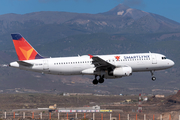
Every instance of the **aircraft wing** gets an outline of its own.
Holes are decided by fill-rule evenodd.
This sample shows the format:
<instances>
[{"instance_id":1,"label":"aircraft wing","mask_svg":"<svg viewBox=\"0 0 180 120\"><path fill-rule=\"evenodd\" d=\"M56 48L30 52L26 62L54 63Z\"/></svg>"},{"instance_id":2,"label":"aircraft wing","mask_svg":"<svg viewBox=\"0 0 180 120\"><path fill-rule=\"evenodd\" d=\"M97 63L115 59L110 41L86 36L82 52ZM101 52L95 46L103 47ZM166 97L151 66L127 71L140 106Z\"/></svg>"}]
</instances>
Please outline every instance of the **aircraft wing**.
<instances>
[{"instance_id":1,"label":"aircraft wing","mask_svg":"<svg viewBox=\"0 0 180 120\"><path fill-rule=\"evenodd\" d=\"M96 68L102 70L102 69L104 70L111 69L115 69L113 68L117 67L112 64L104 60L97 56L92 56L92 60L93 58L92 64L94 64Z\"/></svg>"},{"instance_id":2,"label":"aircraft wing","mask_svg":"<svg viewBox=\"0 0 180 120\"><path fill-rule=\"evenodd\" d=\"M24 66L29 67L33 66L33 64L23 61L17 61L18 64Z\"/></svg>"}]
</instances>

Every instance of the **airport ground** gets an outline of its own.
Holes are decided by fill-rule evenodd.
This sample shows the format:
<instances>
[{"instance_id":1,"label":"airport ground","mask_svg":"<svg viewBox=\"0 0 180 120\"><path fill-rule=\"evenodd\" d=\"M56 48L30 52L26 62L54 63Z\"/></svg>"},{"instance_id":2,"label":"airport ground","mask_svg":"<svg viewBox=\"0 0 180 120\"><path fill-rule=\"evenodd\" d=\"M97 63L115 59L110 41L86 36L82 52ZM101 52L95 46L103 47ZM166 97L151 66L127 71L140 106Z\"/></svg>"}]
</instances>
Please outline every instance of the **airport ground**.
<instances>
[{"instance_id":1,"label":"airport ground","mask_svg":"<svg viewBox=\"0 0 180 120\"><path fill-rule=\"evenodd\" d=\"M98 105L103 109L108 109L113 110L113 114L117 116L118 118L118 114L121 114L121 117L127 117L127 114L130 114L132 116L136 116L137 113L139 115L138 116L143 118L144 113L145 114L150 117L149 118L153 116L154 115L155 115L157 119L161 114L163 115L167 115L171 114L172 116L172 120L174 119L178 119L180 112L179 114L180 106L180 93L178 93L174 95L167 96L163 98L158 98L154 96L147 96L149 100L145 101L142 100L142 112L140 113L137 112L139 104L139 97L138 95L130 96L113 96L115 95L108 96L86 95L82 96L84 95L78 96L80 95L70 96L65 96L58 94L49 94L31 93L33 94L28 93L26 93L21 94L0 94L0 111L1 113L5 112L5 111L10 113L11 112L15 109L24 109L28 110L32 112L36 112L35 109L40 108L48 108L50 105L57 104L57 108L68 107L88 107ZM107 113L107 116L109 116L109 113ZM33 111L30 110L33 109Z\"/></svg>"}]
</instances>

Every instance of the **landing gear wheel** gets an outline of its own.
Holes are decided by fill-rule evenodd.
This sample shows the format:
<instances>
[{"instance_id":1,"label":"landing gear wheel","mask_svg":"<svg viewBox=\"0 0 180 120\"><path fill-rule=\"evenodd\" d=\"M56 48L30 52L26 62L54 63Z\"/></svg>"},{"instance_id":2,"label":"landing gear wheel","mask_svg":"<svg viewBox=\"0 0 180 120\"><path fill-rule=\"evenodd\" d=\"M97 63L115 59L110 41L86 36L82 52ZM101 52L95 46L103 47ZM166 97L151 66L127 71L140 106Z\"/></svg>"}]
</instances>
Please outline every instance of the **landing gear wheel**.
<instances>
[{"instance_id":1,"label":"landing gear wheel","mask_svg":"<svg viewBox=\"0 0 180 120\"><path fill-rule=\"evenodd\" d=\"M156 77L152 77L152 81L155 81L156 79Z\"/></svg>"},{"instance_id":2,"label":"landing gear wheel","mask_svg":"<svg viewBox=\"0 0 180 120\"><path fill-rule=\"evenodd\" d=\"M98 84L98 80L96 79L95 79L91 82L95 85Z\"/></svg>"},{"instance_id":3,"label":"landing gear wheel","mask_svg":"<svg viewBox=\"0 0 180 120\"><path fill-rule=\"evenodd\" d=\"M104 81L103 77L102 79L101 77L99 80L99 83L103 83Z\"/></svg>"},{"instance_id":4,"label":"landing gear wheel","mask_svg":"<svg viewBox=\"0 0 180 120\"><path fill-rule=\"evenodd\" d=\"M153 81L157 80L156 79L156 77L154 77L154 72L153 71L149 71L151 72L152 80Z\"/></svg>"}]
</instances>

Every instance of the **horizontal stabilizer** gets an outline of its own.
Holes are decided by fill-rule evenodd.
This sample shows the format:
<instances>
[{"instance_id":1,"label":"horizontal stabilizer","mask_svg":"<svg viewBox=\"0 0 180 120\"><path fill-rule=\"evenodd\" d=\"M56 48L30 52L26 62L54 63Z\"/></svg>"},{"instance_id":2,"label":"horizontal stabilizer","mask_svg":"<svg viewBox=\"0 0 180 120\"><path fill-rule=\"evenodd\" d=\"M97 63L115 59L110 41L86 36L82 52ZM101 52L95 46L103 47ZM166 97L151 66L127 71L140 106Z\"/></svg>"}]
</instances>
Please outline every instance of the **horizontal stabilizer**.
<instances>
[{"instance_id":1,"label":"horizontal stabilizer","mask_svg":"<svg viewBox=\"0 0 180 120\"><path fill-rule=\"evenodd\" d=\"M24 66L30 67L34 65L32 64L27 62L21 61L17 61L18 64Z\"/></svg>"}]
</instances>

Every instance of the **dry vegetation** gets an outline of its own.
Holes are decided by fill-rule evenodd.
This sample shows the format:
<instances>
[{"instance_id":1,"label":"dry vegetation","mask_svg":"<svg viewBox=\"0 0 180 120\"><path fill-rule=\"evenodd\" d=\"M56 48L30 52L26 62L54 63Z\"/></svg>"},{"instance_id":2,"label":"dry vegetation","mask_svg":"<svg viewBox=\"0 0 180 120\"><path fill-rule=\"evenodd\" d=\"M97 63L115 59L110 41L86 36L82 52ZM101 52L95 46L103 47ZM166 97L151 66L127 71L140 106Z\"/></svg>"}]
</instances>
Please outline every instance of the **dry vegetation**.
<instances>
[{"instance_id":1,"label":"dry vegetation","mask_svg":"<svg viewBox=\"0 0 180 120\"><path fill-rule=\"evenodd\" d=\"M35 94L0 94L0 108L3 110L18 109L22 109L29 108L27 109L36 108L46 108L50 105L57 104L58 107L80 107L85 106L102 105L111 104L114 102L119 102L123 101L127 99L133 99L137 101L138 100L138 96L65 96L54 94L42 94L39 93Z\"/></svg>"},{"instance_id":2,"label":"dry vegetation","mask_svg":"<svg viewBox=\"0 0 180 120\"><path fill-rule=\"evenodd\" d=\"M132 112L137 110L138 104L138 96L65 96L54 94L42 94L38 93L36 94L0 94L0 105L1 111L7 111L15 109L31 109L42 108L46 108L50 105L57 104L57 108L64 107L78 107L89 106L100 105L102 109L108 109L121 110L124 112ZM142 102L143 112L144 113L161 113L175 111L179 111L180 107L178 100L179 100L180 93L176 93L178 94L162 98L149 97L149 100L146 102ZM121 103L127 99L130 99L134 102L129 103L119 104L114 104L117 103Z\"/></svg>"}]
</instances>

